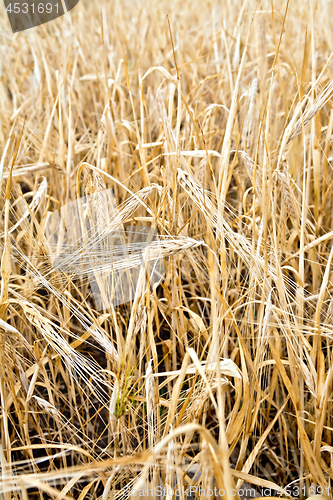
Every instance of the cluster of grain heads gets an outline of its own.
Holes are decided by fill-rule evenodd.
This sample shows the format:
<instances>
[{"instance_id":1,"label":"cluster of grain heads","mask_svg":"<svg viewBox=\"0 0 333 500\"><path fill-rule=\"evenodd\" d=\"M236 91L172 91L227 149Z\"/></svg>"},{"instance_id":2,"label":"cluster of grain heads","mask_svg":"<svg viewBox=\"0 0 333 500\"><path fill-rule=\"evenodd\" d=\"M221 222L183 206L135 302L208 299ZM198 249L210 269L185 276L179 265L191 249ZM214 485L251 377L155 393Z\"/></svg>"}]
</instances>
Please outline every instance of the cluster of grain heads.
<instances>
[{"instance_id":1,"label":"cluster of grain heads","mask_svg":"<svg viewBox=\"0 0 333 500\"><path fill-rule=\"evenodd\" d=\"M137 498L186 499L189 487L191 500L219 497L230 500L267 496L318 500L329 496L332 479L332 333L333 113L331 109L333 58L331 3L318 0L217 2L150 0L135 5L131 0L91 2L81 1L71 13L36 29L12 35L5 32L5 13L1 16L0 73L0 255L1 259L0 324L0 494L5 500L48 499L103 500ZM215 488L224 494L206 494Z\"/></svg>"}]
</instances>

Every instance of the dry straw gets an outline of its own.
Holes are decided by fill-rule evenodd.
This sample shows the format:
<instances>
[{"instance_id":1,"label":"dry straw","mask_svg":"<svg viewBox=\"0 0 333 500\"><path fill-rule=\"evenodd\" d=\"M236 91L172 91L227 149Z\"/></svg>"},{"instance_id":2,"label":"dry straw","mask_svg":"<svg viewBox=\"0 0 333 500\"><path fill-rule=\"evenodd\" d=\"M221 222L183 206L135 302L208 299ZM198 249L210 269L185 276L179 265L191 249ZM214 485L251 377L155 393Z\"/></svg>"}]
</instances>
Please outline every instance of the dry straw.
<instances>
[{"instance_id":1,"label":"dry straw","mask_svg":"<svg viewBox=\"0 0 333 500\"><path fill-rule=\"evenodd\" d=\"M171 490L197 488L192 498L209 498L202 490L217 487L225 500L244 500L250 487L262 496L262 489L289 498L329 498L332 481L333 378L332 319L332 205L333 59L331 3L317 0L214 2L149 0L136 4L130 0L91 2L81 1L70 13L40 27L14 35L6 31L4 6L1 18L0 99L0 274L0 496L5 500L50 499L101 500L141 498L131 490L140 488L148 498L186 499L186 494L175 495ZM139 270L130 301L112 302L108 283L120 272L130 276L136 266ZM58 224L49 239L51 222L72 202L77 208L77 219ZM148 241L130 240L129 228L156 235ZM151 281L147 266L160 261L163 277ZM122 245L112 254L108 241L110 234L122 234ZM72 228L73 245L64 245L67 228ZM100 291L101 302L94 293L93 281Z\"/></svg>"}]
</instances>

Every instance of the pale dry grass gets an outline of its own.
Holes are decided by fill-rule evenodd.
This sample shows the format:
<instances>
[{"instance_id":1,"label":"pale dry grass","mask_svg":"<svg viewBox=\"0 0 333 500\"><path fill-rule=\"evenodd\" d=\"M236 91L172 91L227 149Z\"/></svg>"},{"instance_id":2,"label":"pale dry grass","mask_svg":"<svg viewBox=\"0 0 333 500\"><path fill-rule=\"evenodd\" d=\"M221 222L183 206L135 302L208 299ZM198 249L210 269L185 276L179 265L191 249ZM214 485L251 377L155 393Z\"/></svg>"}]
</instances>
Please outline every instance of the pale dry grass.
<instances>
[{"instance_id":1,"label":"pale dry grass","mask_svg":"<svg viewBox=\"0 0 333 500\"><path fill-rule=\"evenodd\" d=\"M209 498L197 487L223 489L227 500L245 498L250 484L258 497L266 487L273 497L289 486L283 495L304 498L320 493L328 498L332 481L333 348L332 315L333 119L332 2L323 0L282 2L260 1L101 1L82 1L70 14L38 28L10 35L2 6L0 106L1 260L0 327L0 395L1 401L0 494L3 499L129 499L131 487L154 497L173 499L172 489L198 488L193 498ZM163 260L165 279L149 288L144 270L140 272L133 301L98 311L88 280L95 276L102 294L108 295L102 279L119 269L128 272L143 261ZM46 234L50 215L65 204L97 193L80 220L94 225L78 250L53 248ZM153 228L159 236L146 252L143 245L114 264L103 239L109 231L125 231L129 226ZM106 189L113 189L114 206L107 205ZM154 488L167 486L166 495L158 496ZM101 264L93 264L93 251Z\"/></svg>"}]
</instances>

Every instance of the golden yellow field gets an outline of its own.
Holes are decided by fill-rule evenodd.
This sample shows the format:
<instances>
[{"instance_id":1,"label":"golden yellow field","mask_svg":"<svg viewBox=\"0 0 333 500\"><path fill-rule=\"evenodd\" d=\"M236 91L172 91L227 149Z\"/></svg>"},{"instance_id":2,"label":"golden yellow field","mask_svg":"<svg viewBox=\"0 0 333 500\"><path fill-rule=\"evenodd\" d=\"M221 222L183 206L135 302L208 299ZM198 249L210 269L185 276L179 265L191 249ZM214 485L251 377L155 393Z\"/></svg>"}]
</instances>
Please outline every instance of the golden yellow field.
<instances>
[{"instance_id":1,"label":"golden yellow field","mask_svg":"<svg viewBox=\"0 0 333 500\"><path fill-rule=\"evenodd\" d=\"M333 155L332 150L333 128L333 2L328 0L218 0L214 1L184 0L84 0L64 17L13 35L1 3L0 114L0 245L1 267L0 314L0 497L5 500L50 499L106 500L131 498L244 500L255 497L330 498L333 479L333 329Z\"/></svg>"}]
</instances>

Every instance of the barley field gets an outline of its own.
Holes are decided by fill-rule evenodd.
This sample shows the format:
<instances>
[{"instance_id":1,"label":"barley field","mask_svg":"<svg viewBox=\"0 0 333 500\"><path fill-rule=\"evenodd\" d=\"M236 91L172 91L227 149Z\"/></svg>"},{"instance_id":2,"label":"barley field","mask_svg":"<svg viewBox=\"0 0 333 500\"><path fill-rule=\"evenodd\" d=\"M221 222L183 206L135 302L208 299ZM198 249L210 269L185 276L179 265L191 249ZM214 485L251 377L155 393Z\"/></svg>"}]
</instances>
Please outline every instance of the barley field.
<instances>
[{"instance_id":1,"label":"barley field","mask_svg":"<svg viewBox=\"0 0 333 500\"><path fill-rule=\"evenodd\" d=\"M49 23L13 35L1 3L0 114L0 245L1 267L0 316L0 497L5 500L52 499L100 500L146 498L244 500L248 498L330 499L333 480L333 262L333 38L333 2L329 0L160 0L82 0L71 12Z\"/></svg>"}]
</instances>

